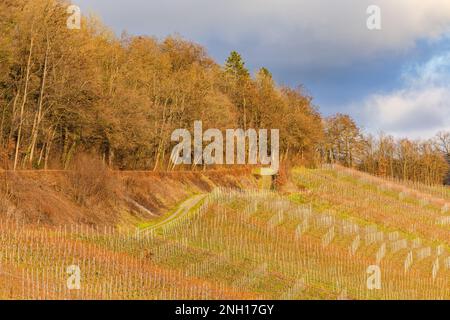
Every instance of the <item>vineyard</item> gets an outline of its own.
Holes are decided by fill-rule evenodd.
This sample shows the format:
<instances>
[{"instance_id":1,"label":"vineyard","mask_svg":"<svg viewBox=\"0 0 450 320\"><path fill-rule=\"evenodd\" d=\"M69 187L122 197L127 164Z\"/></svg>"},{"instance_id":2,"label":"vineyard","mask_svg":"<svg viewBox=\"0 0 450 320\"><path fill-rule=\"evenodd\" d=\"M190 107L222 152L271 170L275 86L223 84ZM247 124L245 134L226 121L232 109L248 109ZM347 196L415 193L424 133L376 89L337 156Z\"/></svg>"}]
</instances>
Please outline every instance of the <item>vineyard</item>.
<instances>
[{"instance_id":1,"label":"vineyard","mask_svg":"<svg viewBox=\"0 0 450 320\"><path fill-rule=\"evenodd\" d=\"M321 169L294 168L291 179L296 185L296 191L291 193L219 187L208 193L192 195L165 215L147 222L132 230L120 230L110 226L82 225L41 226L21 223L11 219L0 220L0 299L450 299L450 192L449 188L389 181L339 167L326 167Z\"/></svg>"}]
</instances>

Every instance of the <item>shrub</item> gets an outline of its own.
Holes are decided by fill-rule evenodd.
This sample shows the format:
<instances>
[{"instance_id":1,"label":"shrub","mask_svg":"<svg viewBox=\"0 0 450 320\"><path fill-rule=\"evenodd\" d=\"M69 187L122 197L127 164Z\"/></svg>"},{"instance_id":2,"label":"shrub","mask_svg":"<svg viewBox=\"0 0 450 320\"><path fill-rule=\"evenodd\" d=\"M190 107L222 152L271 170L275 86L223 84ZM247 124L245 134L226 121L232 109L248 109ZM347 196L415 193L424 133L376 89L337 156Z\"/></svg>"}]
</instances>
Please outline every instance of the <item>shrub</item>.
<instances>
[{"instance_id":1,"label":"shrub","mask_svg":"<svg viewBox=\"0 0 450 320\"><path fill-rule=\"evenodd\" d=\"M115 197L116 190L113 176L105 164L101 160L86 155L82 155L77 157L70 168L69 179L75 200L81 205L85 205L89 203L108 202Z\"/></svg>"}]
</instances>

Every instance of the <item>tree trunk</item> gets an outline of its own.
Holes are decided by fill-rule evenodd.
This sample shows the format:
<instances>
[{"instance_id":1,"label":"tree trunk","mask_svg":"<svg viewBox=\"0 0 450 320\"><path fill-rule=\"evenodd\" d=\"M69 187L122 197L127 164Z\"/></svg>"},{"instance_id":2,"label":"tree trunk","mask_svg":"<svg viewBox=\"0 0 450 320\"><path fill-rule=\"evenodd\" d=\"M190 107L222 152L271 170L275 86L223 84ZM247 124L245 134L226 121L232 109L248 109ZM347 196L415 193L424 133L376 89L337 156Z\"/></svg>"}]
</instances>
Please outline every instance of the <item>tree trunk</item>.
<instances>
[{"instance_id":1,"label":"tree trunk","mask_svg":"<svg viewBox=\"0 0 450 320\"><path fill-rule=\"evenodd\" d=\"M49 41L47 36L47 45L45 57L43 74L42 78L41 87L38 106L38 111L33 124L32 135L32 140L30 146L29 162L31 166L32 165L34 154L36 144L39 131L40 124L42 120L42 115L43 103L46 81L47 73L48 59L50 47Z\"/></svg>"},{"instance_id":2,"label":"tree trunk","mask_svg":"<svg viewBox=\"0 0 450 320\"><path fill-rule=\"evenodd\" d=\"M24 110L27 99L30 73L31 63L32 54L34 42L34 38L32 35L30 42L30 47L28 59L27 63L27 67L25 80L25 84L23 98L20 111L20 119L19 126L18 135L16 143L16 148L15 153L13 170L15 171L17 168L18 159L19 155L19 151L21 139L23 122Z\"/></svg>"}]
</instances>

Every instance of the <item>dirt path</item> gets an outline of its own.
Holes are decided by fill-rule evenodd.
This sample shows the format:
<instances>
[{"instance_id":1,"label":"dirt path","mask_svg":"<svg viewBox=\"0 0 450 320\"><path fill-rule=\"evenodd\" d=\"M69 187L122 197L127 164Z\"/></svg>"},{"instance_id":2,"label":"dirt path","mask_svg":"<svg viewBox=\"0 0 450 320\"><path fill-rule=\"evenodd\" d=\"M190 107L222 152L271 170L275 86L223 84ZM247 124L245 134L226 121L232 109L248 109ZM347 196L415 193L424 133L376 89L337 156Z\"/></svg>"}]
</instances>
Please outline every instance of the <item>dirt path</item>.
<instances>
[{"instance_id":1,"label":"dirt path","mask_svg":"<svg viewBox=\"0 0 450 320\"><path fill-rule=\"evenodd\" d=\"M201 195L196 195L188 199L179 205L178 209L172 214L162 221L156 224L142 230L141 232L145 232L155 230L167 224L188 214L192 208L193 208L203 200L208 195L204 194L199 194Z\"/></svg>"}]
</instances>

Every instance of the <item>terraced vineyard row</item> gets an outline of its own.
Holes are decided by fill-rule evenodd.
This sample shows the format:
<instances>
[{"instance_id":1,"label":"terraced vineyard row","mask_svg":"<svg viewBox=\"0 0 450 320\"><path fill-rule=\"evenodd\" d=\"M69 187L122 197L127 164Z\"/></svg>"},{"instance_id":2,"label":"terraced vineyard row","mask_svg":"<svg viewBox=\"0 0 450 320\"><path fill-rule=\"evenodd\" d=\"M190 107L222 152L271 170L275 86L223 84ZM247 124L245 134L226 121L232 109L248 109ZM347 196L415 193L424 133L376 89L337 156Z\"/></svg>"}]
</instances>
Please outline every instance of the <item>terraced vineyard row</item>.
<instances>
[{"instance_id":1,"label":"terraced vineyard row","mask_svg":"<svg viewBox=\"0 0 450 320\"><path fill-rule=\"evenodd\" d=\"M55 298L74 299L275 299L450 299L450 229L445 219L449 215L443 203L435 201L435 194L429 194L428 202L420 189L420 197L392 182L380 184L378 180L356 175L343 169L324 169L318 170L298 169L293 172L293 178L303 191L284 196L274 192L250 190L216 189L188 212L155 227L126 233L117 231L77 226L54 228L21 226L8 221L0 223L1 252L0 261L0 298L49 299Z\"/></svg>"}]
</instances>

